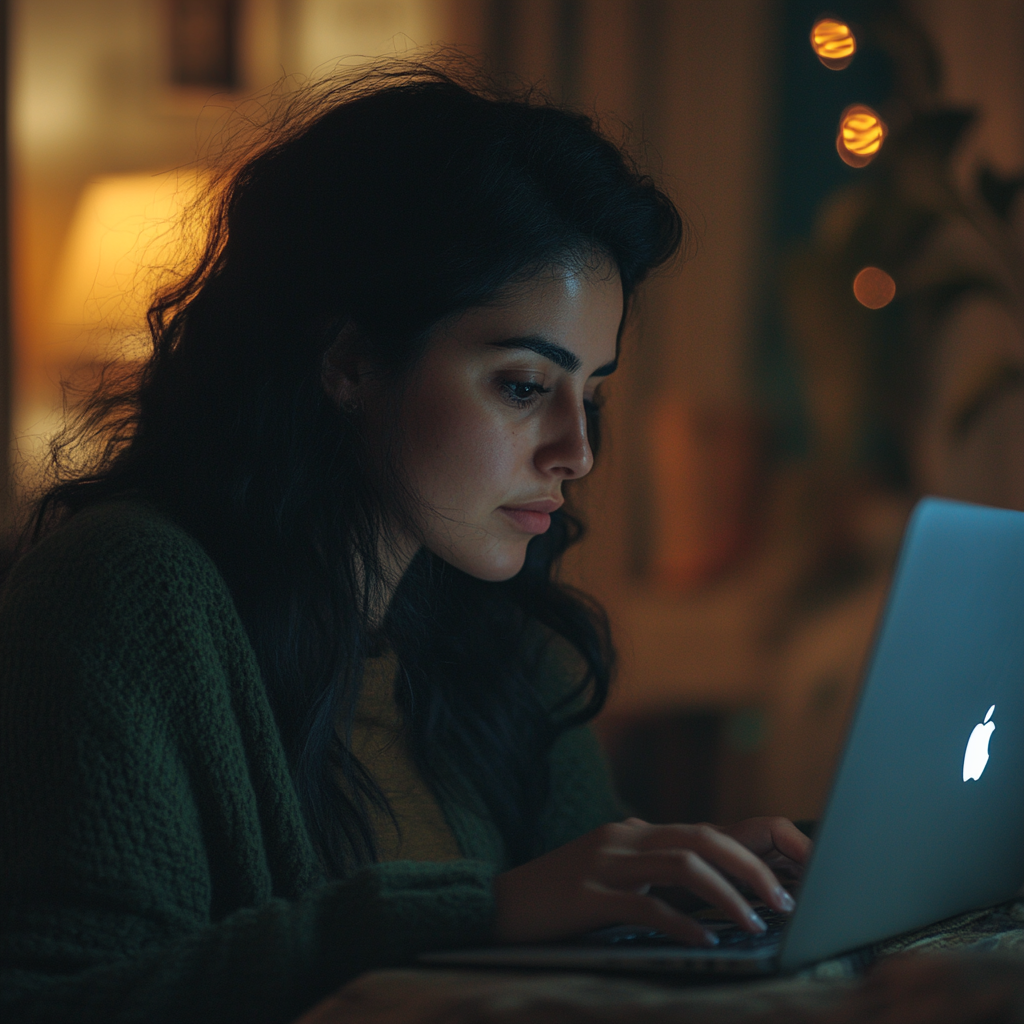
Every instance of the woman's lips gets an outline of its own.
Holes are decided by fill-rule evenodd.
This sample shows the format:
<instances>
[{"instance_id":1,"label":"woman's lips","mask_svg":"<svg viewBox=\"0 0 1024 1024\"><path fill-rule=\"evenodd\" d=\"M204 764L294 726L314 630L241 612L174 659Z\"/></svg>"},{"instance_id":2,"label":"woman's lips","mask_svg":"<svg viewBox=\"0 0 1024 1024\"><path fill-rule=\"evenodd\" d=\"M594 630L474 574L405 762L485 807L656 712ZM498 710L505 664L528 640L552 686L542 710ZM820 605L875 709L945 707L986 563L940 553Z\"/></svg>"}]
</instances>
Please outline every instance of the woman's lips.
<instances>
[{"instance_id":1,"label":"woman's lips","mask_svg":"<svg viewBox=\"0 0 1024 1024\"><path fill-rule=\"evenodd\" d=\"M561 506L562 502L554 499L547 499L518 506L503 506L499 509L508 516L523 532L531 534L542 534L550 528L551 522L551 513Z\"/></svg>"},{"instance_id":2,"label":"woman's lips","mask_svg":"<svg viewBox=\"0 0 1024 1024\"><path fill-rule=\"evenodd\" d=\"M501 507L501 511L507 515L523 532L533 534L542 534L549 529L551 522L551 513L533 511L522 509Z\"/></svg>"}]
</instances>

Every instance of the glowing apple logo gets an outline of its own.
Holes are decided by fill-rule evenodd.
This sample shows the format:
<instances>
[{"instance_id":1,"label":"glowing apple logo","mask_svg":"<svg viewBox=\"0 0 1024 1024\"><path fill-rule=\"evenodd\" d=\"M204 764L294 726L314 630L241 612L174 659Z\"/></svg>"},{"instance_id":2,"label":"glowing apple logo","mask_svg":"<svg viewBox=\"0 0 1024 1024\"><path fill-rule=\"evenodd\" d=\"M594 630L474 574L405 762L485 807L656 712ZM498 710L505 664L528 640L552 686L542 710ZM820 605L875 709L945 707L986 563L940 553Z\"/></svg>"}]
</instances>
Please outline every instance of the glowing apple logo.
<instances>
[{"instance_id":1,"label":"glowing apple logo","mask_svg":"<svg viewBox=\"0 0 1024 1024\"><path fill-rule=\"evenodd\" d=\"M989 753L988 748L991 735L995 728L995 724L990 721L996 705L991 705L983 721L975 726L970 736L965 753L963 767L963 781L979 780L989 760Z\"/></svg>"}]
</instances>

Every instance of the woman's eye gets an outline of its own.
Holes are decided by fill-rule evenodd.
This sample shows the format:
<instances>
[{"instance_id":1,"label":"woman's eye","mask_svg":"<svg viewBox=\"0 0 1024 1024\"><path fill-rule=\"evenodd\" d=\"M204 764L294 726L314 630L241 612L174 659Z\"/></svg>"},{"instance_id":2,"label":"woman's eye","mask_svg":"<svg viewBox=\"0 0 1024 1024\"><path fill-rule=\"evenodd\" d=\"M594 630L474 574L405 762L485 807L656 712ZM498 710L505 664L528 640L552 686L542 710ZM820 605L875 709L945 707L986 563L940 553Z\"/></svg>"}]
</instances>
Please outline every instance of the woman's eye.
<instances>
[{"instance_id":1,"label":"woman's eye","mask_svg":"<svg viewBox=\"0 0 1024 1024\"><path fill-rule=\"evenodd\" d=\"M551 389L534 382L512 381L501 381L500 386L501 391L510 402L520 407L524 407L530 405L536 396L548 393Z\"/></svg>"}]
</instances>

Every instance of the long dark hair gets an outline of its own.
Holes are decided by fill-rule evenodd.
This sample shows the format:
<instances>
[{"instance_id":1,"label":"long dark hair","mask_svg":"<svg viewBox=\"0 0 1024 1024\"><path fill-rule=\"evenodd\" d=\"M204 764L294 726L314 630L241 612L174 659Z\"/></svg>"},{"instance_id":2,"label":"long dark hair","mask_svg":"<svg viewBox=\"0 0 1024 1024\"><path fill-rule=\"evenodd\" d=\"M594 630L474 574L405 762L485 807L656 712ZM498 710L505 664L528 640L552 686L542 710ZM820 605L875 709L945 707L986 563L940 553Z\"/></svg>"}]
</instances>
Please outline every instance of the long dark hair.
<instances>
[{"instance_id":1,"label":"long dark hair","mask_svg":"<svg viewBox=\"0 0 1024 1024\"><path fill-rule=\"evenodd\" d=\"M428 784L484 807L498 825L513 863L539 852L538 822L548 791L547 753L560 732L597 714L607 695L613 655L605 617L595 604L553 579L554 565L583 529L569 513L556 513L549 532L531 541L524 570L506 583L480 582L421 551L402 580L376 636L366 611L383 573L378 546L396 490L368 456L357 417L332 404L321 385L324 354L347 325L356 325L376 364L399 384L440 321L493 299L501 288L538 270L598 255L618 268L627 304L643 277L678 251L685 227L671 201L583 116L536 99L463 84L447 71L429 63L378 68L353 80L328 82L292 101L262 142L226 179L199 263L178 285L160 294L148 313L154 353L134 376L103 383L54 452L59 474L62 452L85 439L101 443L91 469L64 470L35 509L35 536L85 506L117 496L136 495L162 508L199 539L223 573L254 647L311 833L329 873L340 874L376 856L368 807L387 803L346 742L365 658L382 641L396 649L401 667L395 693L415 762ZM532 685L551 638L562 637L578 655L580 669L556 707L545 706Z\"/></svg>"}]
</instances>

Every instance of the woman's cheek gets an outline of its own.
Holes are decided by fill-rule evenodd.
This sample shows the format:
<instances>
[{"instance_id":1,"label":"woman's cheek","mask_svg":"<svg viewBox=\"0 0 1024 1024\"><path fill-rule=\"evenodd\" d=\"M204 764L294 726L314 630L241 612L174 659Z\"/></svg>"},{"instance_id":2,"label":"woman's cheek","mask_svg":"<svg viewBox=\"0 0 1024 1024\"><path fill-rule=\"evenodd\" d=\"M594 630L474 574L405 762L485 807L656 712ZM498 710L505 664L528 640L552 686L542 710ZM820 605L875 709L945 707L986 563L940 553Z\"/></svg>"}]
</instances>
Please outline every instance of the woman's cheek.
<instances>
[{"instance_id":1,"label":"woman's cheek","mask_svg":"<svg viewBox=\"0 0 1024 1024\"><path fill-rule=\"evenodd\" d=\"M514 473L515 462L509 436L501 431L489 429L487 424L468 423L464 420L444 424L447 429L437 429L419 439L413 453L412 476L418 495L434 507L460 511L470 520L497 507L510 497L509 485Z\"/></svg>"}]
</instances>

